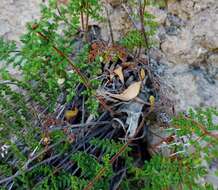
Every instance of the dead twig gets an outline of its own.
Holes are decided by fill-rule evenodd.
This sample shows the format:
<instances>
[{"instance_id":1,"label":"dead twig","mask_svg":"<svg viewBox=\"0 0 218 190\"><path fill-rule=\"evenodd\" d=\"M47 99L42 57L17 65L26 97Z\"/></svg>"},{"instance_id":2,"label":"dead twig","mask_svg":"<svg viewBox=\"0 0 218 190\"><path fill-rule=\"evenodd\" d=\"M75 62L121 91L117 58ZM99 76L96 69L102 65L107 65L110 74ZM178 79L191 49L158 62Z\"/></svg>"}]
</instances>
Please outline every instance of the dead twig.
<instances>
[{"instance_id":1,"label":"dead twig","mask_svg":"<svg viewBox=\"0 0 218 190\"><path fill-rule=\"evenodd\" d=\"M95 181L96 183L106 171L106 167L104 167L100 169L98 173L88 184L83 190L91 190L94 185ZM132 141L132 139L129 139L120 149L111 159L109 163L112 164L113 164L116 159L123 153ZM144 117L143 117L141 122L135 133L134 137L136 137L139 132L144 126L145 121L147 117L150 113L150 110L148 113L144 113Z\"/></svg>"}]
</instances>

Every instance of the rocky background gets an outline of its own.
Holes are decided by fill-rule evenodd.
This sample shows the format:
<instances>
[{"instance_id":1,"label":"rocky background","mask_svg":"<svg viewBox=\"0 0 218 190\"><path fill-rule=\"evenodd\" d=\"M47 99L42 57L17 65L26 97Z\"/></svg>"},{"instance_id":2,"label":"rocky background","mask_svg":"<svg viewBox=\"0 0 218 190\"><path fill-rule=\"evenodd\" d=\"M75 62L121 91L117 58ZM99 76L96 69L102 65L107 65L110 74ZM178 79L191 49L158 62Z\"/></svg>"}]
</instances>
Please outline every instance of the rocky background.
<instances>
[{"instance_id":1,"label":"rocky background","mask_svg":"<svg viewBox=\"0 0 218 190\"><path fill-rule=\"evenodd\" d=\"M157 69L161 76L163 81L170 87L170 98L175 101L175 105L176 111L182 111L186 110L190 107L209 106L213 106L218 107L218 0L167 0L168 4L166 8L162 9L152 7L147 10L157 16L157 20L160 24L157 36L158 45L149 52L155 65L159 65ZM26 22L39 17L39 5L43 0L1 0L0 7L0 35L7 39L18 41L20 35L24 32ZM128 30L130 26L128 22L128 15L125 9L121 4L122 0L108 0L112 6L108 7L108 10L114 31L114 38L118 39ZM218 187L218 180L213 174L213 168L211 168L211 175L208 176L208 180L214 182ZM106 25L102 25L102 31L105 38L107 38L109 33ZM17 71L13 71L15 75Z\"/></svg>"},{"instance_id":2,"label":"rocky background","mask_svg":"<svg viewBox=\"0 0 218 190\"><path fill-rule=\"evenodd\" d=\"M2 36L8 39L12 40L19 41L19 36L24 32L25 28L25 26L27 22L39 17L40 9L39 4L43 1L41 0L1 0L0 3L0 36Z\"/></svg>"},{"instance_id":3,"label":"rocky background","mask_svg":"<svg viewBox=\"0 0 218 190\"><path fill-rule=\"evenodd\" d=\"M173 95L177 103L177 110L182 110L186 109L190 106L198 107L199 106L214 106L218 107L218 27L218 0L182 0L180 1L176 1L168 2L168 9L164 11L154 10L154 13L161 16L161 25L159 33L160 50L158 56L161 56L161 62L167 65L166 74L165 72L166 79L172 86L175 91Z\"/></svg>"}]
</instances>

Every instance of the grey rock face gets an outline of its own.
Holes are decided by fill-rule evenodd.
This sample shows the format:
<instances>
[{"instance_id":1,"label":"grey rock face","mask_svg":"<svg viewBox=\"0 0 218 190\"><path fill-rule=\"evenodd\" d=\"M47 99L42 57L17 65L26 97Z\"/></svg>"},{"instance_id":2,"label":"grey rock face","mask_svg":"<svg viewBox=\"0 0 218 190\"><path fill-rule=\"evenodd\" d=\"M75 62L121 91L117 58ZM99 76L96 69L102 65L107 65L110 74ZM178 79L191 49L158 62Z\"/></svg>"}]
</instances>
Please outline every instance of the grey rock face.
<instances>
[{"instance_id":1,"label":"grey rock face","mask_svg":"<svg viewBox=\"0 0 218 190\"><path fill-rule=\"evenodd\" d=\"M191 64L195 64L203 61L205 55L209 53L217 50L218 46L218 4L216 8L217 1L215 5L210 8L206 9L201 12L197 12L195 16L194 14L189 20L181 21L182 23L186 22L186 25L181 24L180 26L181 32L176 34L176 37L168 34L169 32L167 31L168 37L162 42L161 47L163 51L166 55L169 61L175 64L185 64L183 63ZM179 24L178 20L181 19L178 14L175 20L174 18L174 24L177 19L176 25L180 25ZM173 29L171 28L171 34ZM172 17L170 20L172 21ZM165 30L169 30L168 28ZM175 29L175 24L174 27Z\"/></svg>"},{"instance_id":2,"label":"grey rock face","mask_svg":"<svg viewBox=\"0 0 218 190\"><path fill-rule=\"evenodd\" d=\"M0 36L2 36L5 38L12 40L19 41L19 36L24 32L26 23L34 19L39 17L39 4L43 1L39 0L1 0L0 7Z\"/></svg>"},{"instance_id":3,"label":"grey rock face","mask_svg":"<svg viewBox=\"0 0 218 190\"><path fill-rule=\"evenodd\" d=\"M158 34L160 45L160 50L157 50L155 54L154 51L152 55L157 54L161 55L161 61L168 66L166 70L164 79L173 89L171 96L176 102L177 111L185 111L188 107L211 106L218 107L217 95L218 91L218 0L182 0L180 1L170 0L168 4L167 17L164 23L160 26Z\"/></svg>"},{"instance_id":4,"label":"grey rock face","mask_svg":"<svg viewBox=\"0 0 218 190\"><path fill-rule=\"evenodd\" d=\"M108 4L109 3L113 6L115 7L116 6L120 5L123 1L124 0L108 0Z\"/></svg>"}]
</instances>

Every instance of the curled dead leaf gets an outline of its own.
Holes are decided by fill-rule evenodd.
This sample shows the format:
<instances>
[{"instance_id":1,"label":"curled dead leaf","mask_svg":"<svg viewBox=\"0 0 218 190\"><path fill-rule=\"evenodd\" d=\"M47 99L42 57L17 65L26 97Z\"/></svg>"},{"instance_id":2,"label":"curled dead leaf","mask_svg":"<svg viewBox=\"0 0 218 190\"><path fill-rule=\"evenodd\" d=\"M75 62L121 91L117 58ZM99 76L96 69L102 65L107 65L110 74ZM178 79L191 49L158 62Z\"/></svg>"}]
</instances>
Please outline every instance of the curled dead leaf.
<instances>
[{"instance_id":1,"label":"curled dead leaf","mask_svg":"<svg viewBox=\"0 0 218 190\"><path fill-rule=\"evenodd\" d=\"M150 110L153 111L154 110L155 102L155 97L151 95L149 98L150 106Z\"/></svg>"},{"instance_id":2,"label":"curled dead leaf","mask_svg":"<svg viewBox=\"0 0 218 190\"><path fill-rule=\"evenodd\" d=\"M141 68L140 71L140 79L143 80L145 79L145 72L143 68Z\"/></svg>"},{"instance_id":3,"label":"curled dead leaf","mask_svg":"<svg viewBox=\"0 0 218 190\"><path fill-rule=\"evenodd\" d=\"M114 72L117 76L118 74L118 76L123 84L124 82L124 78L122 68L120 65L118 68L114 70Z\"/></svg>"},{"instance_id":4,"label":"curled dead leaf","mask_svg":"<svg viewBox=\"0 0 218 190\"><path fill-rule=\"evenodd\" d=\"M134 62L125 62L121 64L123 65L122 66L125 70L126 68L133 69L136 67L136 63Z\"/></svg>"},{"instance_id":5,"label":"curled dead leaf","mask_svg":"<svg viewBox=\"0 0 218 190\"><path fill-rule=\"evenodd\" d=\"M76 107L75 109L71 110L67 110L65 113L65 116L66 120L69 120L76 116L77 116L77 115L79 111Z\"/></svg>"},{"instance_id":6,"label":"curled dead leaf","mask_svg":"<svg viewBox=\"0 0 218 190\"><path fill-rule=\"evenodd\" d=\"M43 144L46 145L50 144L50 140L49 137L44 137L43 140Z\"/></svg>"},{"instance_id":7,"label":"curled dead leaf","mask_svg":"<svg viewBox=\"0 0 218 190\"><path fill-rule=\"evenodd\" d=\"M123 101L129 101L133 99L138 96L139 92L140 92L141 82L141 81L137 82L136 82L130 85L124 92L120 94L116 94L108 93L107 94L112 97Z\"/></svg>"}]
</instances>

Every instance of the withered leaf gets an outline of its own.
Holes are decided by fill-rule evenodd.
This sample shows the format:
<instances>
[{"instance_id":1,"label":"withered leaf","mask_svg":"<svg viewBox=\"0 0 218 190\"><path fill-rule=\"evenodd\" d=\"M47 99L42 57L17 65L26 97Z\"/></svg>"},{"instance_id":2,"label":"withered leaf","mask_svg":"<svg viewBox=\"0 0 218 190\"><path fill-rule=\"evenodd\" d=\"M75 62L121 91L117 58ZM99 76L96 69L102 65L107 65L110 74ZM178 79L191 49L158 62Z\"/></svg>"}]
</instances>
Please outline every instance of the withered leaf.
<instances>
[{"instance_id":1,"label":"withered leaf","mask_svg":"<svg viewBox=\"0 0 218 190\"><path fill-rule=\"evenodd\" d=\"M118 76L123 84L124 82L124 78L122 68L120 65L118 68L114 70L114 72L117 76L118 74Z\"/></svg>"},{"instance_id":2,"label":"withered leaf","mask_svg":"<svg viewBox=\"0 0 218 190\"><path fill-rule=\"evenodd\" d=\"M124 62L123 64L122 62L122 67L125 68L132 68L132 69L136 67L136 66L135 62Z\"/></svg>"},{"instance_id":3,"label":"withered leaf","mask_svg":"<svg viewBox=\"0 0 218 190\"><path fill-rule=\"evenodd\" d=\"M141 85L141 81L137 82L136 82L130 85L125 91L120 94L116 94L108 93L107 94L112 97L123 101L129 101L135 98L139 94Z\"/></svg>"},{"instance_id":4,"label":"withered leaf","mask_svg":"<svg viewBox=\"0 0 218 190\"><path fill-rule=\"evenodd\" d=\"M50 144L50 140L49 137L44 137L43 140L43 144L46 145Z\"/></svg>"},{"instance_id":5,"label":"withered leaf","mask_svg":"<svg viewBox=\"0 0 218 190\"><path fill-rule=\"evenodd\" d=\"M76 107L75 109L71 110L67 110L65 113L65 116L66 120L69 120L76 116L77 116L77 115L79 111Z\"/></svg>"},{"instance_id":6,"label":"withered leaf","mask_svg":"<svg viewBox=\"0 0 218 190\"><path fill-rule=\"evenodd\" d=\"M149 98L150 106L150 110L153 111L154 110L155 102L155 97L151 95Z\"/></svg>"},{"instance_id":7,"label":"withered leaf","mask_svg":"<svg viewBox=\"0 0 218 190\"><path fill-rule=\"evenodd\" d=\"M145 72L143 68L141 68L140 71L140 79L143 80L145 79Z\"/></svg>"}]
</instances>

